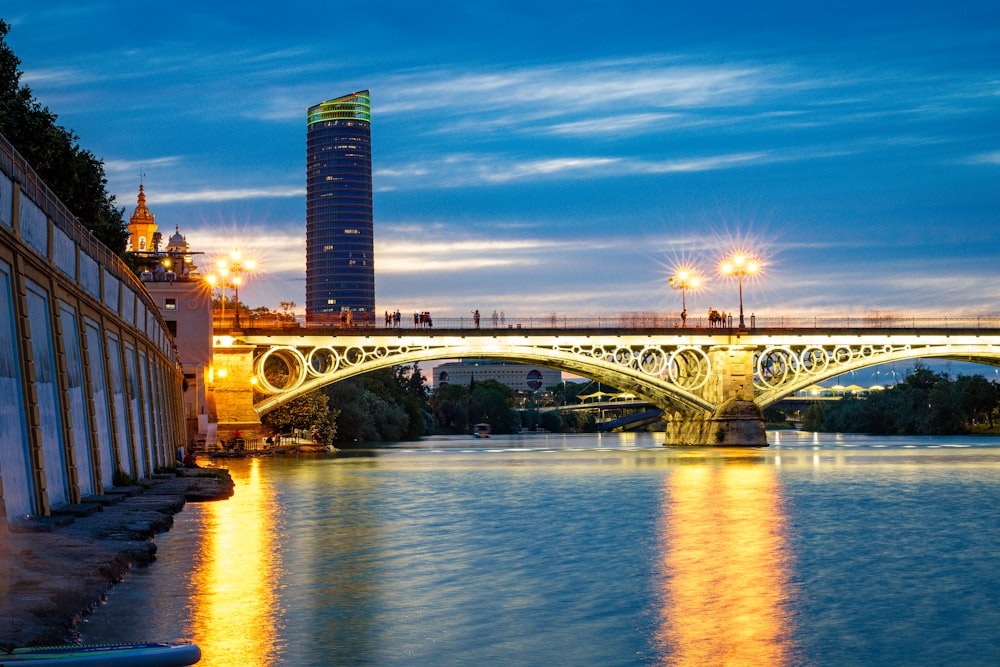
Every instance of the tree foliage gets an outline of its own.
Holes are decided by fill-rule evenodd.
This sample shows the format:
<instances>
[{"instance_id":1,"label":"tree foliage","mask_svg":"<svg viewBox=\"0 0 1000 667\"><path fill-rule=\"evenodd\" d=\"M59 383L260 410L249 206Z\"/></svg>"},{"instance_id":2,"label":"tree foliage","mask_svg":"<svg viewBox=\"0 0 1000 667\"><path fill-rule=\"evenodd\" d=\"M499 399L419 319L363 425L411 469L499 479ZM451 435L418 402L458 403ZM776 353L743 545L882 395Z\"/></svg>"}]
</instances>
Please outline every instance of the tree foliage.
<instances>
[{"instance_id":1,"label":"tree foliage","mask_svg":"<svg viewBox=\"0 0 1000 667\"><path fill-rule=\"evenodd\" d=\"M948 435L968 433L973 425L987 423L991 428L1000 405L1000 387L979 375L950 377L918 366L903 382L891 388L864 396L850 395L839 401L825 406L813 405L804 416L803 429L817 431L866 433L884 435Z\"/></svg>"},{"instance_id":2,"label":"tree foliage","mask_svg":"<svg viewBox=\"0 0 1000 667\"><path fill-rule=\"evenodd\" d=\"M331 402L338 410L336 443L414 440L430 432L430 421L425 380L416 363L373 372L329 385L325 391Z\"/></svg>"},{"instance_id":3,"label":"tree foliage","mask_svg":"<svg viewBox=\"0 0 1000 667\"><path fill-rule=\"evenodd\" d=\"M514 392L511 388L493 379L473 381L467 386L448 384L437 386L428 398L433 411L435 426L442 430L457 433L469 433L472 425L478 423L489 423L494 434L514 433L520 423L520 418L513 408L516 400Z\"/></svg>"},{"instance_id":4,"label":"tree foliage","mask_svg":"<svg viewBox=\"0 0 1000 667\"><path fill-rule=\"evenodd\" d=\"M328 398L322 391L314 391L307 394L297 397L262 416L261 422L281 433L288 433L297 429L311 434L317 433L323 443L330 443L336 438L338 410L330 408Z\"/></svg>"},{"instance_id":5,"label":"tree foliage","mask_svg":"<svg viewBox=\"0 0 1000 667\"><path fill-rule=\"evenodd\" d=\"M103 162L79 146L75 133L57 124L57 115L34 99L31 89L21 84L20 61L4 40L11 27L0 19L0 132L28 162L39 176L85 227L91 230L98 239L118 255L124 255L128 237L127 226L124 221L124 209L115 207L115 198L108 194Z\"/></svg>"}]
</instances>

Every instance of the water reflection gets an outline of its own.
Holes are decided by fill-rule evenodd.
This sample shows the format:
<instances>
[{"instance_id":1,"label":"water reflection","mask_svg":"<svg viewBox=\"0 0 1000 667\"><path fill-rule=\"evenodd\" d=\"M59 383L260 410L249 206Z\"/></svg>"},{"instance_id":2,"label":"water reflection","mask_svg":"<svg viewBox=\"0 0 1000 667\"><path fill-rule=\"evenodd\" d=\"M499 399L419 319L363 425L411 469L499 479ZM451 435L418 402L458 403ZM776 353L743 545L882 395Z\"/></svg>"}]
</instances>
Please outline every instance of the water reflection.
<instances>
[{"instance_id":1,"label":"water reflection","mask_svg":"<svg viewBox=\"0 0 1000 667\"><path fill-rule=\"evenodd\" d=\"M274 583L278 578L281 566L274 521L277 512L267 478L261 475L259 461L254 460L247 469L232 472L237 485L236 495L229 501L206 503L204 538L194 559L191 583L193 641L202 649L202 663L219 667L241 667L261 663L262 656L275 655L278 634L275 625L278 614Z\"/></svg>"},{"instance_id":2,"label":"water reflection","mask_svg":"<svg viewBox=\"0 0 1000 667\"><path fill-rule=\"evenodd\" d=\"M665 664L701 666L709 664L782 666L792 662L789 573L780 485L771 466L729 462L723 465L707 461L677 466L665 479L660 548L662 554L663 610L658 642Z\"/></svg>"}]
</instances>

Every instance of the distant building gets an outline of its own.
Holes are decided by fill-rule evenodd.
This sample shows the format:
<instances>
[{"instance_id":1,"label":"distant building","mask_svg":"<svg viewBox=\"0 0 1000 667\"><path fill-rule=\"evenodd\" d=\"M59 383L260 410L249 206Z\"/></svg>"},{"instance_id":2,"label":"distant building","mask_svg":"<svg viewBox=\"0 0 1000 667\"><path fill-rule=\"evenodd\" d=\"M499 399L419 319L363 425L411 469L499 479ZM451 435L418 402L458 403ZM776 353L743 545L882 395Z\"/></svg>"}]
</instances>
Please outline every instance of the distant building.
<instances>
[{"instance_id":1,"label":"distant building","mask_svg":"<svg viewBox=\"0 0 1000 667\"><path fill-rule=\"evenodd\" d=\"M528 392L543 390L548 387L558 385L563 381L561 371L541 366L519 364L490 360L470 360L464 359L457 362L449 362L433 367L433 383L435 387L445 384L469 385L471 381L495 380L517 391Z\"/></svg>"},{"instance_id":2,"label":"distant building","mask_svg":"<svg viewBox=\"0 0 1000 667\"><path fill-rule=\"evenodd\" d=\"M366 90L330 100L309 108L307 118L306 266L306 320L354 327L375 325L375 284L373 238L372 162L370 123L370 93Z\"/></svg>"},{"instance_id":3,"label":"distant building","mask_svg":"<svg viewBox=\"0 0 1000 667\"><path fill-rule=\"evenodd\" d=\"M140 279L155 302L175 342L184 375L184 413L187 424L187 447L197 440L214 441L216 420L210 377L213 361L213 308L211 287L198 272L194 259L198 253L192 252L186 239L177 227L164 248L160 248L162 238L155 223L155 217L147 207L144 189L140 184L137 206L130 216L129 231L129 248L140 271Z\"/></svg>"}]
</instances>

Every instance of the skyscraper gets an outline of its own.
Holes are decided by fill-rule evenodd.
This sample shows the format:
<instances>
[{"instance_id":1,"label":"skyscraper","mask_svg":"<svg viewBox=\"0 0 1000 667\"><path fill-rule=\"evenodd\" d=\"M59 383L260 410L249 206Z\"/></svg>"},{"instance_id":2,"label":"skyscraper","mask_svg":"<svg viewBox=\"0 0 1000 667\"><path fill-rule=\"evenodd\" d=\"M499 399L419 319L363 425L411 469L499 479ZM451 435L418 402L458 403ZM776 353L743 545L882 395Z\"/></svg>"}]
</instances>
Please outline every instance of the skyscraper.
<instances>
[{"instance_id":1,"label":"skyscraper","mask_svg":"<svg viewBox=\"0 0 1000 667\"><path fill-rule=\"evenodd\" d=\"M375 322L370 106L370 93L366 90L323 102L308 109L307 122L307 157L306 322L324 322L355 326L373 326Z\"/></svg>"}]
</instances>

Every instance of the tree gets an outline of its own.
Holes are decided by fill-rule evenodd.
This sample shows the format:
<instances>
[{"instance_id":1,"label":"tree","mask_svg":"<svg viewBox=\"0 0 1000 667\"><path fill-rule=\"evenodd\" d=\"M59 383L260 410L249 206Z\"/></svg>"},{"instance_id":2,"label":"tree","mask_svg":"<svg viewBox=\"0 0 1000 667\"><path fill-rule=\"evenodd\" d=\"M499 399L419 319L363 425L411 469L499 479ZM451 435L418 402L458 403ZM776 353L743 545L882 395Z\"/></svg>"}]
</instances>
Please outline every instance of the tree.
<instances>
[{"instance_id":1,"label":"tree","mask_svg":"<svg viewBox=\"0 0 1000 667\"><path fill-rule=\"evenodd\" d=\"M469 392L467 387L453 384L443 384L435 387L429 396L428 400L436 426L444 430L456 433L466 433L469 423Z\"/></svg>"},{"instance_id":2,"label":"tree","mask_svg":"<svg viewBox=\"0 0 1000 667\"><path fill-rule=\"evenodd\" d=\"M334 383L326 387L325 391L331 402L339 411L337 423L336 441L340 443L363 442L377 442L402 440L407 432L409 417L404 409L395 402L379 395L367 387L364 377L356 377Z\"/></svg>"},{"instance_id":3,"label":"tree","mask_svg":"<svg viewBox=\"0 0 1000 667\"><path fill-rule=\"evenodd\" d=\"M5 42L10 26L0 19L0 131L29 164L52 191L96 238L120 256L124 256L128 238L128 230L124 218L124 208L116 208L114 196L108 194L103 162L78 145L78 138L72 131L57 125L57 116L35 100L30 89L20 84L22 73L19 69L21 62Z\"/></svg>"},{"instance_id":4,"label":"tree","mask_svg":"<svg viewBox=\"0 0 1000 667\"><path fill-rule=\"evenodd\" d=\"M513 433L520 420L513 408L516 399L514 392L510 387L492 379L475 382L475 387L470 396L469 418L476 423L485 422L490 424L494 433L499 434Z\"/></svg>"},{"instance_id":5,"label":"tree","mask_svg":"<svg viewBox=\"0 0 1000 667\"><path fill-rule=\"evenodd\" d=\"M953 379L945 374L933 372L918 365L905 381L889 389L862 397L848 396L824 409L814 405L806 414L803 424L804 429L837 432L850 432L893 435L943 435L967 433L978 418L983 418L992 425L992 416L1000 403L1000 395L995 384L988 381L980 375L969 377L961 375Z\"/></svg>"},{"instance_id":6,"label":"tree","mask_svg":"<svg viewBox=\"0 0 1000 667\"><path fill-rule=\"evenodd\" d=\"M958 381L962 395L962 402L966 407L971 418L975 420L985 419L991 429L994 425L993 414L1000 402L997 385L988 381L981 374L972 376L959 376Z\"/></svg>"},{"instance_id":7,"label":"tree","mask_svg":"<svg viewBox=\"0 0 1000 667\"><path fill-rule=\"evenodd\" d=\"M276 430L280 433L287 433L295 429L306 431L310 433L318 432L323 442L332 442L337 434L337 419L339 411L330 409L328 398L322 391L314 391L307 394L297 397L262 416L262 423Z\"/></svg>"}]
</instances>

